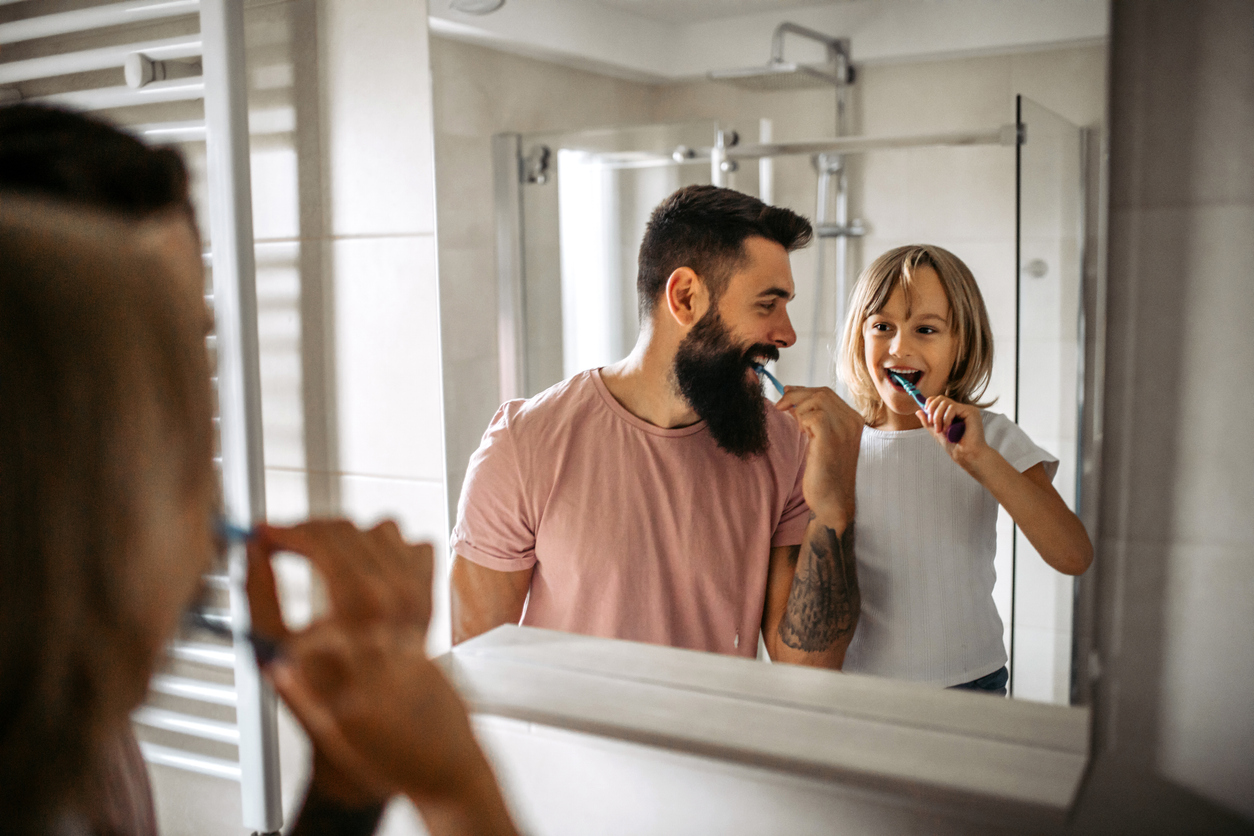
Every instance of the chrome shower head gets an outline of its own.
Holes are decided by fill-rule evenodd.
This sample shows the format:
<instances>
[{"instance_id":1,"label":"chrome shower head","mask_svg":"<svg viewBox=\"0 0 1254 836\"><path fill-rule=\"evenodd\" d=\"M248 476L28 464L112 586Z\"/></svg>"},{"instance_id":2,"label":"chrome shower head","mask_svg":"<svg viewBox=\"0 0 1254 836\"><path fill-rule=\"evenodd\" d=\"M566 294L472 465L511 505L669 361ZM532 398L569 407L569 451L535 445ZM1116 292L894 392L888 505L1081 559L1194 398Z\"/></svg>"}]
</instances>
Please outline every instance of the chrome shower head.
<instances>
[{"instance_id":1,"label":"chrome shower head","mask_svg":"<svg viewBox=\"0 0 1254 836\"><path fill-rule=\"evenodd\" d=\"M759 92L810 89L819 87L836 86L841 83L839 77L824 69L802 64L787 62L773 62L765 66L709 72L710 80L730 83L740 88Z\"/></svg>"},{"instance_id":2,"label":"chrome shower head","mask_svg":"<svg viewBox=\"0 0 1254 836\"><path fill-rule=\"evenodd\" d=\"M849 61L849 40L830 37L820 32L785 21L777 27L772 38L772 54L770 62L765 66L737 69L712 71L708 75L711 80L730 83L742 88L757 91L777 91L832 86L838 87L853 81L853 69ZM784 61L783 55L785 34L792 34L823 45L827 53L828 61L823 67Z\"/></svg>"}]
</instances>

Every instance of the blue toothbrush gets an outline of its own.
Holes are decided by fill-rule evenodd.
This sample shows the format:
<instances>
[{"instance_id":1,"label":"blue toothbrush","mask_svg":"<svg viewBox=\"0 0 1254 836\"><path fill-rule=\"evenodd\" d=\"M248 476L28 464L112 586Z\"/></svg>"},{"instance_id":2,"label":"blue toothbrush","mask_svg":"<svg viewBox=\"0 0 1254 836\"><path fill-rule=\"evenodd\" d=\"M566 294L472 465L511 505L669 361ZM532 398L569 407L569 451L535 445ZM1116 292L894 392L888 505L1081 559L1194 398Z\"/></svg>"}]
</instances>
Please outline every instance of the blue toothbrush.
<instances>
[{"instance_id":1,"label":"blue toothbrush","mask_svg":"<svg viewBox=\"0 0 1254 836\"><path fill-rule=\"evenodd\" d=\"M926 402L920 391L904 376L896 372L889 370L888 375L900 385L906 391L925 414L929 414L926 406ZM960 416L951 423L946 432L946 436L950 443L958 443L965 434L965 422Z\"/></svg>"},{"instance_id":2,"label":"blue toothbrush","mask_svg":"<svg viewBox=\"0 0 1254 836\"><path fill-rule=\"evenodd\" d=\"M761 364L755 363L751 366L760 376L764 376L774 387L779 393L781 397L786 393L784 387L776 377Z\"/></svg>"},{"instance_id":3,"label":"blue toothbrush","mask_svg":"<svg viewBox=\"0 0 1254 836\"><path fill-rule=\"evenodd\" d=\"M220 638L233 641L237 638L233 628L210 614L202 601L195 601L184 614L184 619L187 626L205 630ZM252 646L257 663L260 667L264 667L280 655L281 649L278 641L250 630L242 635ZM253 537L253 531L232 523L220 516L215 522L215 527L218 537L227 544L245 543Z\"/></svg>"}]
</instances>

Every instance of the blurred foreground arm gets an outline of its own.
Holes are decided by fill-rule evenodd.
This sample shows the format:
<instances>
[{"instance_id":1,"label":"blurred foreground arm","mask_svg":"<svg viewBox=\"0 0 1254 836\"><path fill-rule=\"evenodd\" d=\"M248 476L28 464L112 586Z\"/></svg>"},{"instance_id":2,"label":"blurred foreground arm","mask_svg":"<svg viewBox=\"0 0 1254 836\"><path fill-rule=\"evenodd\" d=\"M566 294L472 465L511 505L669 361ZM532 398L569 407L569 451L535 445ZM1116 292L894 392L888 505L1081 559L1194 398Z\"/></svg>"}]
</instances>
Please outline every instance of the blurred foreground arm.
<instances>
[{"instance_id":1,"label":"blurred foreground arm","mask_svg":"<svg viewBox=\"0 0 1254 836\"><path fill-rule=\"evenodd\" d=\"M476 834L512 836L516 833L489 767L472 734L465 707L441 672L426 656L426 635L431 609L432 547L407 545L390 521L365 532L344 521L321 521L288 528L261 526L250 545L248 588L255 632L280 640L280 656L265 669L275 687L310 736L315 748L315 769L308 810L298 821L296 833L331 833L340 816L347 832L352 824L393 794L402 793L417 804L432 834ZM283 625L269 556L282 550L304 555L324 575L330 604L328 615L299 632L289 632Z\"/></svg>"}]
</instances>

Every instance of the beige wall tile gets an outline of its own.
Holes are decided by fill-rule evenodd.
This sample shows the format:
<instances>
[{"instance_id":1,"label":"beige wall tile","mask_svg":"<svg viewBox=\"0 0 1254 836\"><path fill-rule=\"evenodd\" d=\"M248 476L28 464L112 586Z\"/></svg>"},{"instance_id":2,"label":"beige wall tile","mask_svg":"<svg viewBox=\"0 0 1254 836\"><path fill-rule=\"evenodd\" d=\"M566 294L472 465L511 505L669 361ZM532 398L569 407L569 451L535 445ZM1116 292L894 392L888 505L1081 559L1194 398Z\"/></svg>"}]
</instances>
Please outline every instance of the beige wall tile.
<instances>
[{"instance_id":1,"label":"beige wall tile","mask_svg":"<svg viewBox=\"0 0 1254 836\"><path fill-rule=\"evenodd\" d=\"M1015 166L1013 149L997 147L960 147L956 148L917 149L906 151L912 198L909 233L917 240L929 241L942 239L1013 240L1015 232Z\"/></svg>"},{"instance_id":2,"label":"beige wall tile","mask_svg":"<svg viewBox=\"0 0 1254 836\"><path fill-rule=\"evenodd\" d=\"M1103 123L1106 104L1106 77L1108 50L1105 45L1066 49L1026 52L1010 56L1011 93L1024 95L1078 126L1099 126Z\"/></svg>"},{"instance_id":3,"label":"beige wall tile","mask_svg":"<svg viewBox=\"0 0 1254 836\"><path fill-rule=\"evenodd\" d=\"M859 111L861 116L858 132L868 135L920 134L944 131L990 128L1013 122L1012 95L1010 75L1012 59L1008 56L987 57L903 64L877 65L862 68L857 82Z\"/></svg>"},{"instance_id":4,"label":"beige wall tile","mask_svg":"<svg viewBox=\"0 0 1254 836\"><path fill-rule=\"evenodd\" d=\"M492 251L481 247L459 247L442 245L440 249L441 297L441 314L444 325L443 350L446 364L480 358L496 359L498 323L496 262Z\"/></svg>"}]
</instances>

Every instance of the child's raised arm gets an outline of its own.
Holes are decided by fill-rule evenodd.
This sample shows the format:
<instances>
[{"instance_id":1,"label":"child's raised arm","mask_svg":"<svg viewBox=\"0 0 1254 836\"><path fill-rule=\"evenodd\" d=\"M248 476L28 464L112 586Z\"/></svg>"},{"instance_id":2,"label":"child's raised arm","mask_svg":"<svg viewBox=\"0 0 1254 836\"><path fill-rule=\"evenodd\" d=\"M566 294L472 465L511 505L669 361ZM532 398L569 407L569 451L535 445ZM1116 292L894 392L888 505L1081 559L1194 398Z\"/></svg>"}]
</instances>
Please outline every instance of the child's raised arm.
<instances>
[{"instance_id":1,"label":"child's raised arm","mask_svg":"<svg viewBox=\"0 0 1254 836\"><path fill-rule=\"evenodd\" d=\"M980 408L961 404L941 395L927 399L928 412L921 410L916 414L955 462L986 488L1009 514L1047 564L1063 574L1080 575L1092 564L1093 548L1082 522L1069 508L1053 486L1043 464L1039 463L1021 473L985 440ZM944 433L958 417L968 425L959 443L950 443Z\"/></svg>"}]
</instances>

